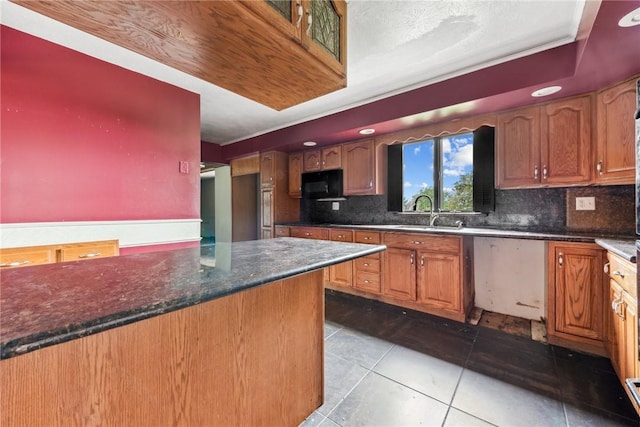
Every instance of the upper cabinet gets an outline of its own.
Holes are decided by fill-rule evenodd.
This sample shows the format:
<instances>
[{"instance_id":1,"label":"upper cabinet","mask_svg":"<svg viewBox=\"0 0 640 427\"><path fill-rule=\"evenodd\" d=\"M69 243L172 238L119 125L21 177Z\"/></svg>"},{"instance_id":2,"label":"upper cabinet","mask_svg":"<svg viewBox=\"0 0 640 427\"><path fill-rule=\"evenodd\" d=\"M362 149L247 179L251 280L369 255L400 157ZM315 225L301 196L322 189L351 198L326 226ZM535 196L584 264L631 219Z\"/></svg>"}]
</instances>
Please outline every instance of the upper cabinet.
<instances>
[{"instance_id":1,"label":"upper cabinet","mask_svg":"<svg viewBox=\"0 0 640 427\"><path fill-rule=\"evenodd\" d=\"M342 166L342 151L340 146L334 146L326 148L306 151L304 153L304 172L308 172L333 169L340 169Z\"/></svg>"},{"instance_id":2,"label":"upper cabinet","mask_svg":"<svg viewBox=\"0 0 640 427\"><path fill-rule=\"evenodd\" d=\"M597 140L596 163L596 182L604 184L633 184L635 180L635 123L633 117L637 107L635 78L602 91L597 94Z\"/></svg>"},{"instance_id":3,"label":"upper cabinet","mask_svg":"<svg viewBox=\"0 0 640 427\"><path fill-rule=\"evenodd\" d=\"M301 176L303 168L303 153L294 153L289 155L289 196L293 198L301 198Z\"/></svg>"},{"instance_id":4,"label":"upper cabinet","mask_svg":"<svg viewBox=\"0 0 640 427\"><path fill-rule=\"evenodd\" d=\"M342 145L343 181L343 192L345 196L350 195L371 195L382 194L380 182L384 180L377 172L377 164L376 147L373 140L366 140Z\"/></svg>"},{"instance_id":5,"label":"upper cabinet","mask_svg":"<svg viewBox=\"0 0 640 427\"><path fill-rule=\"evenodd\" d=\"M305 48L309 54L340 76L346 76L346 4L344 0L271 0L257 1L243 1L242 3L284 35L295 41Z\"/></svg>"},{"instance_id":6,"label":"upper cabinet","mask_svg":"<svg viewBox=\"0 0 640 427\"><path fill-rule=\"evenodd\" d=\"M13 0L17 4L206 81L277 110L282 110L346 87L346 33L347 9L344 0L169 1L128 1L39 2L20 0Z\"/></svg>"},{"instance_id":7,"label":"upper cabinet","mask_svg":"<svg viewBox=\"0 0 640 427\"><path fill-rule=\"evenodd\" d=\"M496 179L498 188L520 188L546 186L564 186L589 184L592 179L590 168L592 156L591 115L592 96L587 95L507 112L499 115L497 122L497 174Z\"/></svg>"}]
</instances>

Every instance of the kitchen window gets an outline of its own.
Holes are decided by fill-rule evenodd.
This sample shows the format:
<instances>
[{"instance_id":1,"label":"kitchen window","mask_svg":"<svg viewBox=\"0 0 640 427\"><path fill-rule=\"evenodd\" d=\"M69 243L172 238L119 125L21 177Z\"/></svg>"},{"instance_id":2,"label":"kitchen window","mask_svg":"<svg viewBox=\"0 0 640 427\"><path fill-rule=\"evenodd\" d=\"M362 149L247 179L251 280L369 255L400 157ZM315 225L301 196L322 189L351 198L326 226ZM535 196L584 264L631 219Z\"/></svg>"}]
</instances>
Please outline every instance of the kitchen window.
<instances>
[{"instance_id":1,"label":"kitchen window","mask_svg":"<svg viewBox=\"0 0 640 427\"><path fill-rule=\"evenodd\" d=\"M429 198L433 201L433 212L487 212L493 210L494 166L494 127L482 127L475 131L452 135L440 136L415 142L389 146L388 157L388 172L389 182L388 194L389 210L402 212L415 211L429 212L431 208ZM424 195L429 197L418 197Z\"/></svg>"}]
</instances>

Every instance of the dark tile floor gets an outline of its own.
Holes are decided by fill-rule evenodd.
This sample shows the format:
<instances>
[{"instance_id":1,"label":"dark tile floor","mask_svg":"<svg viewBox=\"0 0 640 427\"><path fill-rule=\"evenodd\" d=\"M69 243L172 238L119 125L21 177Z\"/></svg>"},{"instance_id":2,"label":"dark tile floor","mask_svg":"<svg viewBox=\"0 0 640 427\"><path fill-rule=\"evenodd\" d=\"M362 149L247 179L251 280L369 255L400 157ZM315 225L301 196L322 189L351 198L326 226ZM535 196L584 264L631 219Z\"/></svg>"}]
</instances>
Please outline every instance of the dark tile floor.
<instances>
[{"instance_id":1,"label":"dark tile floor","mask_svg":"<svg viewBox=\"0 0 640 427\"><path fill-rule=\"evenodd\" d=\"M334 292L327 290L325 333L325 403L301 425L305 427L316 426L539 426L639 426L638 419L607 359L586 355L486 328L464 324Z\"/></svg>"}]
</instances>

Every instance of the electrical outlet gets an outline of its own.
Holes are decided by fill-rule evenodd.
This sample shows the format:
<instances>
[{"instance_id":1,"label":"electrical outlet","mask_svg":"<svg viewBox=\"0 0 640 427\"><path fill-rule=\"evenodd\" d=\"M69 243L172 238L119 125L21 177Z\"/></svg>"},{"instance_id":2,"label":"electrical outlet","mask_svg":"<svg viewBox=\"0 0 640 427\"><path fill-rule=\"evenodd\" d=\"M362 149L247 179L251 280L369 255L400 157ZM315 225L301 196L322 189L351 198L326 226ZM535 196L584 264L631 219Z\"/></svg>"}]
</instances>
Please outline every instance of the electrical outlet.
<instances>
[{"instance_id":1,"label":"electrical outlet","mask_svg":"<svg viewBox=\"0 0 640 427\"><path fill-rule=\"evenodd\" d=\"M591 210L591 211L595 210L595 197L576 197L576 210L580 211L581 210Z\"/></svg>"},{"instance_id":2,"label":"electrical outlet","mask_svg":"<svg viewBox=\"0 0 640 427\"><path fill-rule=\"evenodd\" d=\"M188 174L189 172L189 162L187 161L179 161L179 172L182 174Z\"/></svg>"},{"instance_id":3,"label":"electrical outlet","mask_svg":"<svg viewBox=\"0 0 640 427\"><path fill-rule=\"evenodd\" d=\"M337 211L339 210L339 202L335 201L333 202L332 203L332 210Z\"/></svg>"}]
</instances>

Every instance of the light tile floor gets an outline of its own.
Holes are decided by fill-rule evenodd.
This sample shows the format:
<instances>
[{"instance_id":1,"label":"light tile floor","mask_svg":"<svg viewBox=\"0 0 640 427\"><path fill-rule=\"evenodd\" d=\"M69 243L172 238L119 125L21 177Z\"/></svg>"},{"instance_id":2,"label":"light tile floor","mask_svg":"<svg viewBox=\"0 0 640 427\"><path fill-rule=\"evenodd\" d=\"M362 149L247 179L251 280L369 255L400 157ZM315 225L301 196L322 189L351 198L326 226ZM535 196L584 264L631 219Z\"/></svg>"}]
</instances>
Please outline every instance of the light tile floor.
<instances>
[{"instance_id":1,"label":"light tile floor","mask_svg":"<svg viewBox=\"0 0 640 427\"><path fill-rule=\"evenodd\" d=\"M639 426L638 420L607 359L586 355L478 326L472 326L328 291L326 301L325 346L325 402L301 426L492 426Z\"/></svg>"}]
</instances>

